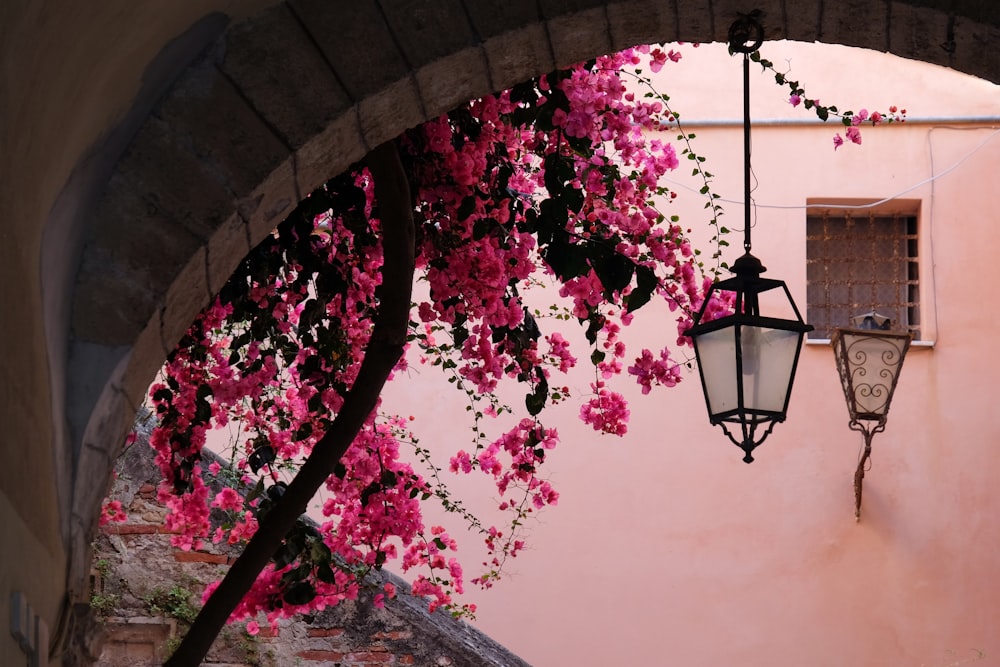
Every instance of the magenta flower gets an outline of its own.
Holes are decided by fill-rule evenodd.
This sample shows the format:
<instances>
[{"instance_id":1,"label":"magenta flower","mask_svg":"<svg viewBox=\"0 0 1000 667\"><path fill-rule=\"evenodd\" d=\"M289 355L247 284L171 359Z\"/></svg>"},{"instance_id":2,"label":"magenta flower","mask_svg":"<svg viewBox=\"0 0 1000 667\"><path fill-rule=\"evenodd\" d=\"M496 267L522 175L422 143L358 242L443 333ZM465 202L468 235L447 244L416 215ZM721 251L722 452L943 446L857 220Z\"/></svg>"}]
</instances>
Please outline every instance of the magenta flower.
<instances>
[{"instance_id":1,"label":"magenta flower","mask_svg":"<svg viewBox=\"0 0 1000 667\"><path fill-rule=\"evenodd\" d=\"M801 102L801 96L796 94L792 94L789 99L789 103L794 107L798 106Z\"/></svg>"},{"instance_id":2,"label":"magenta flower","mask_svg":"<svg viewBox=\"0 0 1000 667\"><path fill-rule=\"evenodd\" d=\"M862 141L860 130L856 127L852 126L847 128L846 133L846 137L852 142L859 145L863 142Z\"/></svg>"},{"instance_id":3,"label":"magenta flower","mask_svg":"<svg viewBox=\"0 0 1000 667\"><path fill-rule=\"evenodd\" d=\"M651 51L650 56L651 56L650 67L651 71L655 73L660 71L666 62L668 55L658 48Z\"/></svg>"},{"instance_id":4,"label":"magenta flower","mask_svg":"<svg viewBox=\"0 0 1000 667\"><path fill-rule=\"evenodd\" d=\"M834 149L838 149L845 142L839 133L833 137Z\"/></svg>"}]
</instances>

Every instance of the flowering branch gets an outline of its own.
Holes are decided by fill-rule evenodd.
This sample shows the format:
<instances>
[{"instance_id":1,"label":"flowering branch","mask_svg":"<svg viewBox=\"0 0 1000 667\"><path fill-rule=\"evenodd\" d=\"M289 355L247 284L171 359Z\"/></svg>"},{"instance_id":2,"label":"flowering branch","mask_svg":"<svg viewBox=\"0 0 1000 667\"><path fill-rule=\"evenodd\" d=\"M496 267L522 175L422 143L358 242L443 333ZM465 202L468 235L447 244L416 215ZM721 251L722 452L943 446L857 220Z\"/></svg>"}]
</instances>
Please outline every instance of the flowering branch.
<instances>
[{"instance_id":1,"label":"flowering branch","mask_svg":"<svg viewBox=\"0 0 1000 667\"><path fill-rule=\"evenodd\" d=\"M398 154L392 141L375 148L368 157L368 166L373 176L382 222L384 263L382 270L381 306L367 350L356 379L335 419L279 499L260 521L259 528L202 609L176 651L165 664L174 667L200 664L221 628L280 545L315 493L333 472L336 465L374 410L385 381L402 354L406 340L414 265L414 226L409 190Z\"/></svg>"},{"instance_id":2,"label":"flowering branch","mask_svg":"<svg viewBox=\"0 0 1000 667\"><path fill-rule=\"evenodd\" d=\"M820 104L819 99L807 97L805 90L798 81L790 79L787 72L782 73L776 70L772 61L762 58L758 50L750 54L750 58L764 69L772 72L778 85L787 86L790 91L789 103L794 107L802 104L805 109L813 111L819 119L825 122L832 117L840 118L841 122L847 129L845 133L846 139L852 143L860 145L862 141L860 126L866 122L875 127L884 123L905 122L906 110L893 105L889 107L887 112L873 111L863 108L855 112L851 110L840 111L837 106ZM834 136L833 141L835 150L845 143L843 138L839 133Z\"/></svg>"}]
</instances>

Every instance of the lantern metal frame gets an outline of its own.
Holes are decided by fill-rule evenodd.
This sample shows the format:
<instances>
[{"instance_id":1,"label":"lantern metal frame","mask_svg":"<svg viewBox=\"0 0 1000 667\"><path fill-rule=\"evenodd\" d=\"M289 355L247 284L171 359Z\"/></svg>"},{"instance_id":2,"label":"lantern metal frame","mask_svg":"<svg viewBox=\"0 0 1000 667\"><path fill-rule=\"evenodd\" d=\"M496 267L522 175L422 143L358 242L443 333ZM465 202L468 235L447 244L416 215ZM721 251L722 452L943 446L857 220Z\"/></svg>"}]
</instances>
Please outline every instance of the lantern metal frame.
<instances>
[{"instance_id":1,"label":"lantern metal frame","mask_svg":"<svg viewBox=\"0 0 1000 667\"><path fill-rule=\"evenodd\" d=\"M860 521L864 473L870 461L873 436L885 430L887 417L905 358L913 338L911 333L890 330L890 320L873 312L853 318L855 326L834 329L831 341L836 363L850 418L849 428L863 434L864 443L854 475L855 507L855 520Z\"/></svg>"},{"instance_id":2,"label":"lantern metal frame","mask_svg":"<svg viewBox=\"0 0 1000 667\"><path fill-rule=\"evenodd\" d=\"M751 133L749 68L750 56L763 43L764 31L759 19L761 13L756 11L742 16L729 29L729 52L743 54L744 130L744 255L735 261L731 269L733 277L713 284L686 335L692 338L711 424L720 426L729 439L744 451L744 462L753 462L752 451L764 441L776 424L785 420L792 386L804 335L814 328L804 321L784 281L760 277L766 267L750 253L752 218L750 140ZM744 349L745 334L753 334L758 328L797 333L798 337L782 404L779 409L761 409L748 404L743 372L745 368ZM735 360L736 406L714 411L699 342L701 336L729 327L733 329ZM777 289L782 290L795 316L795 320L761 316L759 295ZM733 313L720 318L705 322L706 310L716 297L717 292L735 292Z\"/></svg>"}]
</instances>

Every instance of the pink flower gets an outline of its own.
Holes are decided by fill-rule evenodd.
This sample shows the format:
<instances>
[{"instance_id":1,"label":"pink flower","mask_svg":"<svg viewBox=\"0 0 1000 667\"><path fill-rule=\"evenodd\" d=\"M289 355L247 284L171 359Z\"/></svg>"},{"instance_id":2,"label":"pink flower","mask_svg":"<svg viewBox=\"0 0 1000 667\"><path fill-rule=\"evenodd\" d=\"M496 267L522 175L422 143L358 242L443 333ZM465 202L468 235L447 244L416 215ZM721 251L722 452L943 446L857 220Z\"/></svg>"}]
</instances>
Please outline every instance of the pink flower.
<instances>
[{"instance_id":1,"label":"pink flower","mask_svg":"<svg viewBox=\"0 0 1000 667\"><path fill-rule=\"evenodd\" d=\"M260 631L259 624L255 621L251 621L246 624L246 631L248 635L252 636L256 636Z\"/></svg>"},{"instance_id":2,"label":"pink flower","mask_svg":"<svg viewBox=\"0 0 1000 667\"><path fill-rule=\"evenodd\" d=\"M852 126L848 127L845 133L847 138L852 142L859 145L862 143L862 139L860 131L857 127Z\"/></svg>"},{"instance_id":3,"label":"pink flower","mask_svg":"<svg viewBox=\"0 0 1000 667\"><path fill-rule=\"evenodd\" d=\"M217 494L211 504L212 507L217 507L223 510L229 510L236 511L242 509L243 501L242 497L232 488L226 487Z\"/></svg>"},{"instance_id":4,"label":"pink flower","mask_svg":"<svg viewBox=\"0 0 1000 667\"><path fill-rule=\"evenodd\" d=\"M655 73L660 71L666 62L668 55L658 48L657 48L650 52L651 59L650 62L650 70Z\"/></svg>"},{"instance_id":5,"label":"pink flower","mask_svg":"<svg viewBox=\"0 0 1000 667\"><path fill-rule=\"evenodd\" d=\"M798 106L801 102L801 96L796 94L792 94L789 99L789 103L794 107Z\"/></svg>"},{"instance_id":6,"label":"pink flower","mask_svg":"<svg viewBox=\"0 0 1000 667\"><path fill-rule=\"evenodd\" d=\"M838 149L845 142L839 133L833 137L834 149Z\"/></svg>"},{"instance_id":7,"label":"pink flower","mask_svg":"<svg viewBox=\"0 0 1000 667\"><path fill-rule=\"evenodd\" d=\"M106 503L103 507L100 515L99 524L103 526L111 522L124 523L127 519L127 515L123 509L120 501L114 500Z\"/></svg>"}]
</instances>

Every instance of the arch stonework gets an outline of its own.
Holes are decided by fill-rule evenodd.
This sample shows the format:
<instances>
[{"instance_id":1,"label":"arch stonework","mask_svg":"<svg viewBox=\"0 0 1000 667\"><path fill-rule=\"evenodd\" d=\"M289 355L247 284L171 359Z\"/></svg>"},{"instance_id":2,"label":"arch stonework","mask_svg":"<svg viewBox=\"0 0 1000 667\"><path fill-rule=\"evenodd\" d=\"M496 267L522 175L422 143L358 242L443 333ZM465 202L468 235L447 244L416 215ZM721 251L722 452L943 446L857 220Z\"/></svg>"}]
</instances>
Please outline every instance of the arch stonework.
<instances>
[{"instance_id":1,"label":"arch stonework","mask_svg":"<svg viewBox=\"0 0 1000 667\"><path fill-rule=\"evenodd\" d=\"M386 140L465 101L562 66L639 43L722 41L737 12L763 9L768 39L818 41L862 47L945 66L996 82L1000 81L1000 6L984 2L771 0L520 0L382 0L378 2L331 3L325 0L290 0L235 22L220 14L208 15L167 48L169 65L155 71L154 83L102 148L107 176L79 186L92 193L60 223L76 239L78 263L45 247L42 262L62 269L44 274L53 294L65 293L68 305L47 318L54 398L55 422L67 421L69 429L53 444L61 491L62 532L70 555L68 587L76 595L84 593L95 519L117 449L148 384L189 323L243 258L307 193Z\"/></svg>"}]
</instances>

